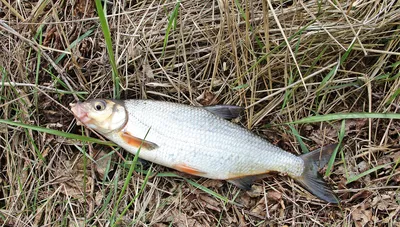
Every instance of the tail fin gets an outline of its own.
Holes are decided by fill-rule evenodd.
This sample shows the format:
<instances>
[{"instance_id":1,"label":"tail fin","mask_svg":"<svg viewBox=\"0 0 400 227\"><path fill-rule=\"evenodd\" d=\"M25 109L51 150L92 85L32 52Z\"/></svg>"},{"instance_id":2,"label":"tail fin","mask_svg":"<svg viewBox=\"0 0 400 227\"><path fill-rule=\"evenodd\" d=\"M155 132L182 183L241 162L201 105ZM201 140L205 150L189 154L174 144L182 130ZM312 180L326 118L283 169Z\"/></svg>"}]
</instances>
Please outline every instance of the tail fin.
<instances>
[{"instance_id":1,"label":"tail fin","mask_svg":"<svg viewBox=\"0 0 400 227\"><path fill-rule=\"evenodd\" d=\"M339 203L339 201L328 186L327 186L322 177L317 171L325 165L326 165L330 158L337 145L338 144L333 144L318 149L308 153L300 156L303 160L305 165L305 168L302 175L294 180L298 182L306 189L311 193L323 200L330 203Z\"/></svg>"}]
</instances>

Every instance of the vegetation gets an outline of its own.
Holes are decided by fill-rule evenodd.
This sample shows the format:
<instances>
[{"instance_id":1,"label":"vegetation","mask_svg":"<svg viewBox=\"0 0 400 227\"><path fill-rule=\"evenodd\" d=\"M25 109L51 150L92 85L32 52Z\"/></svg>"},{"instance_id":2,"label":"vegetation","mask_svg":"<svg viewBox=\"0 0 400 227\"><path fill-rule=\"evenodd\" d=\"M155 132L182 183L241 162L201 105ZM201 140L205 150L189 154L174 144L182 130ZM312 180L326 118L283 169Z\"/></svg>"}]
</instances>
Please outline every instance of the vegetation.
<instances>
[{"instance_id":1,"label":"vegetation","mask_svg":"<svg viewBox=\"0 0 400 227\"><path fill-rule=\"evenodd\" d=\"M400 2L395 0L379 1L290 1L249 0L215 1L150 1L146 0L118 1L83 0L47 1L24 1L0 0L0 167L0 225L7 226L301 226L400 226L400 113ZM142 161L92 132L77 125L68 104L89 98L154 99L197 105L229 104L246 107L245 115L236 122L285 150L298 154L332 143L340 143L341 147L322 173L341 201L340 205L327 204L317 199L286 176L272 175L255 183L251 192L245 192L226 182L188 176L167 168Z\"/></svg>"}]
</instances>

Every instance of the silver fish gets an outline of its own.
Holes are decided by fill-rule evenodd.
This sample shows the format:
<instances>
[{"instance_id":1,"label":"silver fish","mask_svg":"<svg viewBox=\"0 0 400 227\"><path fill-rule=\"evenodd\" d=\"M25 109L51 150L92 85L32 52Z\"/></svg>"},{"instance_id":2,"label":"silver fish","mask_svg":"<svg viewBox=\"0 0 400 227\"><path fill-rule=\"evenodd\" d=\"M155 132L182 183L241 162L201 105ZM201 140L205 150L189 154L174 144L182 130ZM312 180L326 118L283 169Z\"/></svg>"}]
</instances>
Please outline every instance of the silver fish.
<instances>
[{"instance_id":1,"label":"silver fish","mask_svg":"<svg viewBox=\"0 0 400 227\"><path fill-rule=\"evenodd\" d=\"M142 147L138 157L146 160L190 174L213 179L227 180L243 189L250 189L253 181L260 178L270 172L278 172L286 174L294 179L309 191L319 198L331 203L338 203L338 199L328 187L318 173L318 169L324 166L328 161L336 145L330 145L304 155L298 156L285 151L246 129L227 120L237 117L243 108L232 106L222 106L196 107L168 102L145 100L116 100L95 99L69 105L79 123L93 129L131 153L136 154L139 147Z\"/></svg>"}]
</instances>

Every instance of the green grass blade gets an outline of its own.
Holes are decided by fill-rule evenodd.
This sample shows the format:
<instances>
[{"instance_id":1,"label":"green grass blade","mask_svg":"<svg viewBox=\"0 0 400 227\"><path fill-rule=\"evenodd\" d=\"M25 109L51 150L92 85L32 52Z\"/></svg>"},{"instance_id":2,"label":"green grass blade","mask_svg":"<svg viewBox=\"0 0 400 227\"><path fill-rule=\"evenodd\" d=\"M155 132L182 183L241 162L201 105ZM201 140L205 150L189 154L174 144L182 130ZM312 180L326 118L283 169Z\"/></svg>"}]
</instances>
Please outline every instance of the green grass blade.
<instances>
[{"instance_id":1,"label":"green grass blade","mask_svg":"<svg viewBox=\"0 0 400 227\"><path fill-rule=\"evenodd\" d=\"M38 111L38 98L39 94L37 87L39 83L39 78L41 66L41 61L42 53L40 49L38 49L37 54L37 60L35 74L35 84L36 88L34 90L34 99L36 110L37 113ZM40 26L37 32L36 36L38 37L38 41L39 45L42 45L42 30L43 26Z\"/></svg>"},{"instance_id":2,"label":"green grass blade","mask_svg":"<svg viewBox=\"0 0 400 227\"><path fill-rule=\"evenodd\" d=\"M38 159L45 163L46 163L44 158L37 145L36 142L29 132L28 129L25 128L25 132L27 137L28 137L29 142L32 146L36 154Z\"/></svg>"},{"instance_id":3,"label":"green grass blade","mask_svg":"<svg viewBox=\"0 0 400 227\"><path fill-rule=\"evenodd\" d=\"M255 32L253 26L249 25L250 30L254 35L256 42L259 48L262 49L264 48L264 44L261 41L258 35L257 36L257 32ZM241 17L245 20L243 21L248 21L248 18L246 18L246 14L242 6L241 5L242 3L237 0L235 0L235 4L236 6L239 10Z\"/></svg>"},{"instance_id":4,"label":"green grass blade","mask_svg":"<svg viewBox=\"0 0 400 227\"><path fill-rule=\"evenodd\" d=\"M4 67L0 65L0 70L1 80L0 98L0 103L2 103L3 97L1 95L2 93L3 95L5 87L4 84L7 76L7 72L5 68Z\"/></svg>"},{"instance_id":5,"label":"green grass blade","mask_svg":"<svg viewBox=\"0 0 400 227\"><path fill-rule=\"evenodd\" d=\"M169 17L168 22L167 28L166 30L166 34L165 34L163 46L161 58L162 57L164 56L166 47L168 43L169 37L170 32L173 27L176 27L176 24L178 14L180 5L180 0L178 0L172 12ZM173 26L174 24L175 26Z\"/></svg>"},{"instance_id":6,"label":"green grass blade","mask_svg":"<svg viewBox=\"0 0 400 227\"><path fill-rule=\"evenodd\" d=\"M119 222L123 217L129 209L135 202L138 198L143 192L152 173L151 169L152 167L151 165L149 169L149 170L146 175L144 180L143 181L142 185L139 191L129 203L124 209L119 216L116 221L116 223L120 223Z\"/></svg>"},{"instance_id":7,"label":"green grass blade","mask_svg":"<svg viewBox=\"0 0 400 227\"><path fill-rule=\"evenodd\" d=\"M294 90L295 89L288 89L285 91L283 103L281 109L282 112L289 101L293 94ZM290 73L288 84L289 87L294 81L294 78L293 73Z\"/></svg>"},{"instance_id":8,"label":"green grass blade","mask_svg":"<svg viewBox=\"0 0 400 227\"><path fill-rule=\"evenodd\" d=\"M302 138L297 130L291 125L289 125L290 128L293 134L296 138L296 139L299 143L302 151L302 153L308 153L309 151L309 150L303 141Z\"/></svg>"},{"instance_id":9,"label":"green grass blade","mask_svg":"<svg viewBox=\"0 0 400 227\"><path fill-rule=\"evenodd\" d=\"M163 173L159 173L155 175L158 177L172 177L184 179L187 182L193 186L205 192L206 193L211 195L216 198L228 203L233 204L238 204L233 201L223 196L216 192L215 192L208 188L191 180L177 174L169 172L165 172Z\"/></svg>"},{"instance_id":10,"label":"green grass blade","mask_svg":"<svg viewBox=\"0 0 400 227\"><path fill-rule=\"evenodd\" d=\"M200 184L189 179L183 178L184 180L193 186L205 192L210 195L223 201L226 203L229 203L238 205L240 205L232 201L218 193Z\"/></svg>"},{"instance_id":11,"label":"green grass blade","mask_svg":"<svg viewBox=\"0 0 400 227\"><path fill-rule=\"evenodd\" d=\"M355 42L353 42L346 51L341 58L340 63L342 65L344 63L351 52L354 46Z\"/></svg>"},{"instance_id":12,"label":"green grass blade","mask_svg":"<svg viewBox=\"0 0 400 227\"><path fill-rule=\"evenodd\" d=\"M307 70L305 74L304 72L304 76L309 75L313 70L317 64L317 63L321 61L321 60L328 48L328 46L326 46L318 55L313 61L310 67Z\"/></svg>"},{"instance_id":13,"label":"green grass blade","mask_svg":"<svg viewBox=\"0 0 400 227\"><path fill-rule=\"evenodd\" d=\"M345 120L343 120L341 126L341 127L338 138L339 140L338 144L335 149L331 156L329 161L327 165L327 170L326 168L325 176L330 176L332 172L331 171L333 167L339 148L340 150L341 144L342 143L345 133Z\"/></svg>"},{"instance_id":14,"label":"green grass blade","mask_svg":"<svg viewBox=\"0 0 400 227\"><path fill-rule=\"evenodd\" d=\"M396 113L371 113L355 112L353 113L338 113L322 115L314 116L307 117L296 121L283 123L286 124L299 124L310 123L321 122L337 120L350 119L368 118L383 119L400 119L400 114Z\"/></svg>"},{"instance_id":15,"label":"green grass blade","mask_svg":"<svg viewBox=\"0 0 400 227\"><path fill-rule=\"evenodd\" d=\"M112 223L111 227L112 226L116 226L118 222L118 219L120 219L122 214L118 216L118 217L115 221L116 214L120 203L122 199L125 195L125 192L132 178L136 165L138 161L139 156L142 146L142 145L146 138L150 130L150 128L146 133L146 134L139 147L136 154L135 153L134 158L131 164L123 186L119 194L119 196L114 207L111 217ZM146 176L146 177L150 176L150 172L152 171L149 171ZM142 185L143 188L145 184L146 186L147 181ZM139 195L141 194L139 193L138 193Z\"/></svg>"},{"instance_id":16,"label":"green grass blade","mask_svg":"<svg viewBox=\"0 0 400 227\"><path fill-rule=\"evenodd\" d=\"M65 50L68 51L66 50L71 49L73 48L78 44L84 39L92 34L95 29L93 28L91 28L83 34L71 43L69 47ZM57 64L66 56L66 53L62 53L58 58L55 59L57 60L53 61ZM52 67L51 65L50 67ZM49 70L50 72L50 69Z\"/></svg>"},{"instance_id":17,"label":"green grass blade","mask_svg":"<svg viewBox=\"0 0 400 227\"><path fill-rule=\"evenodd\" d=\"M128 186L131 181L138 159L141 148L141 146L140 145L137 152L135 156L134 154L134 158L131 164L127 175L125 179L124 184L121 190L120 191L119 196L114 207L113 211L111 216L112 224L111 226L115 226L118 222L117 219L115 219L118 208L120 203L122 199L125 195L125 192Z\"/></svg>"},{"instance_id":18,"label":"green grass blade","mask_svg":"<svg viewBox=\"0 0 400 227\"><path fill-rule=\"evenodd\" d=\"M400 163L400 159L399 157L396 161L395 159L395 164L387 180L386 181L385 185L387 185L395 173L395 172L397 168Z\"/></svg>"},{"instance_id":19,"label":"green grass blade","mask_svg":"<svg viewBox=\"0 0 400 227\"><path fill-rule=\"evenodd\" d=\"M91 157L89 153L86 152L85 146L83 146L81 147L76 145L75 147L82 153L84 158L85 158L84 160L85 162L86 158L88 158L93 162L95 163L96 161Z\"/></svg>"},{"instance_id":20,"label":"green grass blade","mask_svg":"<svg viewBox=\"0 0 400 227\"><path fill-rule=\"evenodd\" d=\"M231 88L234 90L237 90L244 89L250 86L248 85L250 84L241 84L243 85L239 85Z\"/></svg>"},{"instance_id":21,"label":"green grass blade","mask_svg":"<svg viewBox=\"0 0 400 227\"><path fill-rule=\"evenodd\" d=\"M390 97L386 103L386 105L388 105L394 101L400 94L400 88L398 88Z\"/></svg>"},{"instance_id":22,"label":"green grass blade","mask_svg":"<svg viewBox=\"0 0 400 227\"><path fill-rule=\"evenodd\" d=\"M385 163L387 164L380 165L366 171L358 175L354 176L351 177L347 179L346 184L348 184L358 180L359 179L365 176L370 174L370 173L374 172L391 164L393 163Z\"/></svg>"},{"instance_id":23,"label":"green grass blade","mask_svg":"<svg viewBox=\"0 0 400 227\"><path fill-rule=\"evenodd\" d=\"M72 90L70 91L66 91L70 89L64 82L57 77L53 75L52 70L53 66L51 64L48 69L42 69L46 72L52 77L52 79L56 81L56 84L59 83L65 88L65 91L59 91L68 94L68 93L71 94L75 93L75 94L82 99L84 99L85 98L81 95L79 94L85 94L88 92L77 92ZM95 29L94 28L90 28L90 29L80 36L70 44L70 46L66 48L66 51L69 51L82 41L84 39L92 34ZM54 61L56 65L57 64L63 59L65 58L66 54L67 53L63 53Z\"/></svg>"},{"instance_id":24,"label":"green grass blade","mask_svg":"<svg viewBox=\"0 0 400 227\"><path fill-rule=\"evenodd\" d=\"M317 95L315 96L319 97L321 90L324 88L328 81L332 79L336 74L340 66L341 65L343 64L351 52L354 45L354 42L353 42L346 51L340 59L339 57L338 63L324 78L317 89Z\"/></svg>"},{"instance_id":25,"label":"green grass blade","mask_svg":"<svg viewBox=\"0 0 400 227\"><path fill-rule=\"evenodd\" d=\"M324 78L321 82L318 88L317 89L317 95L316 95L318 98L321 91L325 86L330 79L333 78L334 74L335 76L337 72L341 63L341 59L339 59L338 62L338 64L330 70L330 71Z\"/></svg>"},{"instance_id":26,"label":"green grass blade","mask_svg":"<svg viewBox=\"0 0 400 227\"><path fill-rule=\"evenodd\" d=\"M170 172L163 172L161 173L157 173L156 176L159 177L170 177L183 178L183 177L174 173Z\"/></svg>"},{"instance_id":27,"label":"green grass blade","mask_svg":"<svg viewBox=\"0 0 400 227\"><path fill-rule=\"evenodd\" d=\"M346 164L346 161L343 149L340 149L340 153L342 164L343 162L343 166L345 173L346 180L349 176L349 172Z\"/></svg>"},{"instance_id":28,"label":"green grass blade","mask_svg":"<svg viewBox=\"0 0 400 227\"><path fill-rule=\"evenodd\" d=\"M88 142L113 146L115 144L111 142L98 139L70 133L65 132L47 128L33 125L30 125L19 122L9 121L11 120L0 119L0 123L1 123L14 126L32 130L36 131L50 134L66 138L79 140L84 142Z\"/></svg>"},{"instance_id":29,"label":"green grass blade","mask_svg":"<svg viewBox=\"0 0 400 227\"><path fill-rule=\"evenodd\" d=\"M103 8L101 4L101 0L95 0L95 3L101 26L105 40L107 50L112 68L112 79L114 88L113 91L113 98L115 99L119 99L120 97L120 91L119 82L118 69L116 64L113 50L112 45L111 35L107 19L105 14L106 10L104 9L103 11ZM103 3L106 5L106 2Z\"/></svg>"}]
</instances>

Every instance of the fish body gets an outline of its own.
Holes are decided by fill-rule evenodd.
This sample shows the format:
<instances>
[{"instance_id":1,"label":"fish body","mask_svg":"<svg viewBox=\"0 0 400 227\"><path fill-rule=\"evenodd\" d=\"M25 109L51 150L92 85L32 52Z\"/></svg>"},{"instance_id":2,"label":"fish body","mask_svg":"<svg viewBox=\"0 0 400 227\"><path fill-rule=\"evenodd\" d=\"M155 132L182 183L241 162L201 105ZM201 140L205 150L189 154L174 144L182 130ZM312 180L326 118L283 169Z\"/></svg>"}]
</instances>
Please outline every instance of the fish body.
<instances>
[{"instance_id":1,"label":"fish body","mask_svg":"<svg viewBox=\"0 0 400 227\"><path fill-rule=\"evenodd\" d=\"M133 154L137 153L139 147L141 147L139 157L143 159L187 173L213 179L227 180L244 188L248 188L257 176L261 176L271 171L284 173L297 180L319 197L329 202L337 201L328 188L315 176L323 191L322 195L313 191L304 179L306 170L310 169L308 165L315 166L315 156L306 158L294 155L270 143L266 140L242 127L221 117L220 111L230 107L221 106L213 109L203 108L168 102L145 100L91 100L83 103L72 104L72 110L79 121L87 126L92 128ZM316 172L314 167L312 171Z\"/></svg>"}]
</instances>

